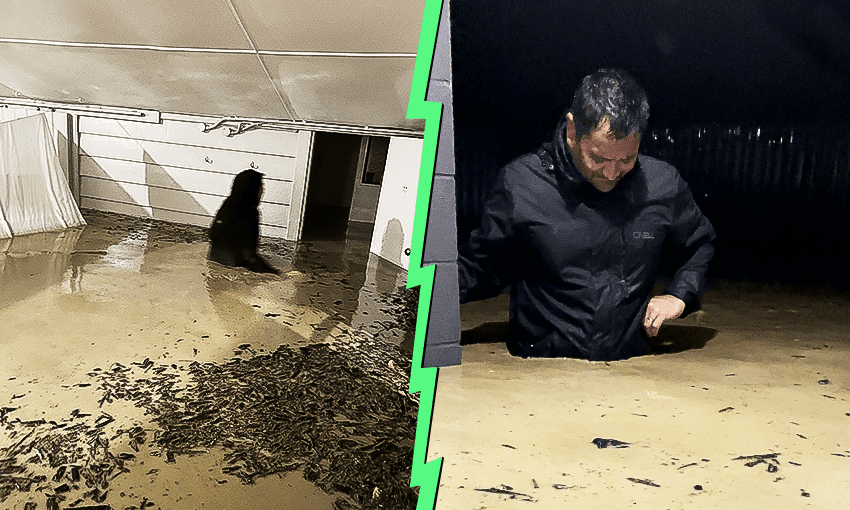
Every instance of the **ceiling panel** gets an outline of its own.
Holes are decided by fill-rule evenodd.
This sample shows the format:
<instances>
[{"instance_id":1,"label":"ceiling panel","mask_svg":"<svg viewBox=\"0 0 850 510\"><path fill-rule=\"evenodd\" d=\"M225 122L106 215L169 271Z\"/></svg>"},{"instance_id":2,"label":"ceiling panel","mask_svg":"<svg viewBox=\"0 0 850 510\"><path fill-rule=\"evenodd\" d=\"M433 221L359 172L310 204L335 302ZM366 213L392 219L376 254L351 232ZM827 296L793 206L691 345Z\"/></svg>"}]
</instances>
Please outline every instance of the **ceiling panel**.
<instances>
[{"instance_id":1,"label":"ceiling panel","mask_svg":"<svg viewBox=\"0 0 850 510\"><path fill-rule=\"evenodd\" d=\"M108 0L3 0L2 16L3 20L0 24L0 37L71 42L124 44L201 48L252 49L225 0L146 0L137 2Z\"/></svg>"},{"instance_id":2,"label":"ceiling panel","mask_svg":"<svg viewBox=\"0 0 850 510\"><path fill-rule=\"evenodd\" d=\"M312 120L335 123L421 129L424 123L405 119L425 0L399 2L395 0L308 1L282 2L275 0L149 0L138 2L117 2L113 0L4 0L0 28L0 96L20 95L36 99L152 109L168 112L278 119ZM261 53L273 83L253 51L251 41ZM280 52L307 52L307 56L284 55ZM364 53L385 55L377 57L362 57ZM332 57L325 53L344 54Z\"/></svg>"},{"instance_id":3,"label":"ceiling panel","mask_svg":"<svg viewBox=\"0 0 850 510\"><path fill-rule=\"evenodd\" d=\"M24 44L0 44L0 84L33 98L154 109L169 112L191 113L283 119L289 118L271 85L258 63L256 55L204 54L190 54L143 50L49 47Z\"/></svg>"},{"instance_id":4,"label":"ceiling panel","mask_svg":"<svg viewBox=\"0 0 850 510\"><path fill-rule=\"evenodd\" d=\"M405 118L413 72L413 59L404 58L296 57L264 56L267 67L281 90L290 100L293 108L299 118L316 121L338 122L376 126L393 126L417 129L424 127L422 120L409 120Z\"/></svg>"},{"instance_id":5,"label":"ceiling panel","mask_svg":"<svg viewBox=\"0 0 850 510\"><path fill-rule=\"evenodd\" d=\"M231 0L256 46L261 50L292 51L405 53L416 53L425 0L332 0L281 2L277 0Z\"/></svg>"}]
</instances>

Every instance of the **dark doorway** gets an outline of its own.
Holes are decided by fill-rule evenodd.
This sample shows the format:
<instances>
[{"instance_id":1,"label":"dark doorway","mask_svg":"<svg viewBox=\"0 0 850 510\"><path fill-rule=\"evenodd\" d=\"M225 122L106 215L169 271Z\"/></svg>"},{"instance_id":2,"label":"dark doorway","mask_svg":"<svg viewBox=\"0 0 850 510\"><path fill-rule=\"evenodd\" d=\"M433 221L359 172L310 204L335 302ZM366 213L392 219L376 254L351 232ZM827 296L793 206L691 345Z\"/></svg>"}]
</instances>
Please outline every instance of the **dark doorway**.
<instances>
[{"instance_id":1,"label":"dark doorway","mask_svg":"<svg viewBox=\"0 0 850 510\"><path fill-rule=\"evenodd\" d=\"M362 137L357 135L316 132L314 137L303 227L301 239L312 239L344 238L346 232L356 177L360 159Z\"/></svg>"}]
</instances>

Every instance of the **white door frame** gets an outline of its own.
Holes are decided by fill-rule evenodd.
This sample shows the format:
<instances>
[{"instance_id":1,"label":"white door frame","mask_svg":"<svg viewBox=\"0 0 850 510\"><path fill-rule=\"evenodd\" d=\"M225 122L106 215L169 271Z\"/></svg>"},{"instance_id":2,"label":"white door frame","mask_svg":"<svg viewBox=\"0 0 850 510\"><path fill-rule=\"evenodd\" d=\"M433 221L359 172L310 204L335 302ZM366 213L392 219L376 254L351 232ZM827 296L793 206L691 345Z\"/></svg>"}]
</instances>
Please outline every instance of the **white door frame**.
<instances>
[{"instance_id":1,"label":"white door frame","mask_svg":"<svg viewBox=\"0 0 850 510\"><path fill-rule=\"evenodd\" d=\"M373 224L377 213L378 203L380 195L381 185L363 183L363 175L366 169L370 137L371 136L365 135L361 137L361 145L356 178L350 208L349 221Z\"/></svg>"}]
</instances>

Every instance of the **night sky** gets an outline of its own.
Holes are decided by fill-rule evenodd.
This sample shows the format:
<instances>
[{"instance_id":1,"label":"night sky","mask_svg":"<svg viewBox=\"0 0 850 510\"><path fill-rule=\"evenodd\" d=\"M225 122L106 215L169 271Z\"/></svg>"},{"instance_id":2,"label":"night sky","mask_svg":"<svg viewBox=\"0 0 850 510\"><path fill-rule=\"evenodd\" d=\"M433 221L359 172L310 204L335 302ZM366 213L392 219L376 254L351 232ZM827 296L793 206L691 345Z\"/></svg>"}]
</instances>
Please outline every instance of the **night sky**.
<instances>
[{"instance_id":1,"label":"night sky","mask_svg":"<svg viewBox=\"0 0 850 510\"><path fill-rule=\"evenodd\" d=\"M842 0L739 0L569 1L544 0L532 2L451 0L455 119L460 129L487 130L523 152L548 137L583 76L603 66L623 67L632 73L649 93L652 127L685 122L709 122L781 125L845 120L850 113L850 3Z\"/></svg>"},{"instance_id":2,"label":"night sky","mask_svg":"<svg viewBox=\"0 0 850 510\"><path fill-rule=\"evenodd\" d=\"M718 234L713 270L724 277L840 282L850 288L850 271L845 261L850 253L831 240L845 238L850 228L850 58L850 3L843 0L769 0L538 1L534 2L451 0L453 97L459 242L476 226L486 193L500 168L519 155L532 151L548 140L583 77L601 67L621 67L632 73L647 91L650 105L650 128L669 128L675 139L670 156L656 154L678 167ZM713 141L693 138L694 126L714 126L712 133L744 133ZM729 155L724 159L707 160L708 153ZM655 150L647 137L641 152ZM754 132L765 133L763 138L753 141Z\"/></svg>"}]
</instances>

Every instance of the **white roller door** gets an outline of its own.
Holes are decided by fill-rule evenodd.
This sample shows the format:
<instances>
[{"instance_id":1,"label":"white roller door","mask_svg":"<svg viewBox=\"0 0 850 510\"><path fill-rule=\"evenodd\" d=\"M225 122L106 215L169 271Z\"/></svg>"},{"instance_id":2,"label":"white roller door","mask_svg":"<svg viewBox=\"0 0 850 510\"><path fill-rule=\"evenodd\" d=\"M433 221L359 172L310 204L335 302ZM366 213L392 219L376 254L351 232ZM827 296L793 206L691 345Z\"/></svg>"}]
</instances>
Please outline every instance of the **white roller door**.
<instances>
[{"instance_id":1,"label":"white roller door","mask_svg":"<svg viewBox=\"0 0 850 510\"><path fill-rule=\"evenodd\" d=\"M159 124L81 117L79 127L81 207L122 213L208 227L220 204L229 193L233 177L244 169L253 168L264 174L265 192L260 206L262 235L296 240L302 213L307 163L312 134L307 131L253 130L231 137L224 136L221 131L202 132L197 121L165 120Z\"/></svg>"}]
</instances>

